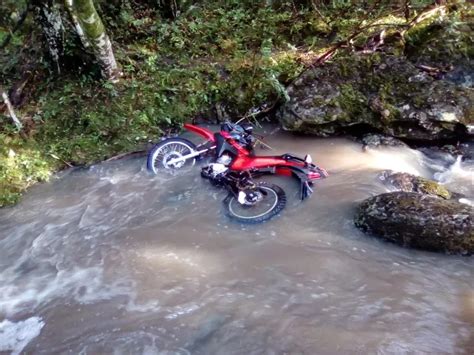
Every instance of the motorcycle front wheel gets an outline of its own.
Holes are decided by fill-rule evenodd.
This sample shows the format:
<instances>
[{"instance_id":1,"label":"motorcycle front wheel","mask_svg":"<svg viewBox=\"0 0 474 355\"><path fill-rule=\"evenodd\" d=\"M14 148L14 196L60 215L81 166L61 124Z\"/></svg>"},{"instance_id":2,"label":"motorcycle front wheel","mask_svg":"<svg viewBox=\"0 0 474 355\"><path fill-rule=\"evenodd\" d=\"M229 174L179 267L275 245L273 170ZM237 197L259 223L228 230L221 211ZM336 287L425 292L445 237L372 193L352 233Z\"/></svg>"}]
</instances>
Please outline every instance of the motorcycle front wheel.
<instances>
[{"instance_id":1,"label":"motorcycle front wheel","mask_svg":"<svg viewBox=\"0 0 474 355\"><path fill-rule=\"evenodd\" d=\"M269 220L280 213L286 207L286 196L284 190L276 185L262 182L258 184L257 190L260 195L258 201L254 204L241 204L234 195L230 194L228 196L224 201L224 205L226 210L226 214L232 219L242 223L251 224L261 223Z\"/></svg>"},{"instance_id":2,"label":"motorcycle front wheel","mask_svg":"<svg viewBox=\"0 0 474 355\"><path fill-rule=\"evenodd\" d=\"M147 169L154 174L157 174L161 171L166 171L171 172L193 166L196 161L196 157L194 157L184 160L179 161L179 158L194 153L196 150L196 146L191 141L180 138L168 138L155 145L148 154L147 163Z\"/></svg>"}]
</instances>

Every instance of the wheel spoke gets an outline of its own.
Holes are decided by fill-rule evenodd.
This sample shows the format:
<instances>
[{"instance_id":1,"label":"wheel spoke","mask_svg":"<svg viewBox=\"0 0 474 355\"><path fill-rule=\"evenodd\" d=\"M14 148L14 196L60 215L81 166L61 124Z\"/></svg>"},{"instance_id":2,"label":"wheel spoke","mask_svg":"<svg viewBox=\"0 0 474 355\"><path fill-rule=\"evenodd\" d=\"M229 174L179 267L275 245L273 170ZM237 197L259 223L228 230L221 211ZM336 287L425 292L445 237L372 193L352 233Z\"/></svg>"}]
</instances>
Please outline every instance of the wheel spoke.
<instances>
[{"instance_id":1,"label":"wheel spoke","mask_svg":"<svg viewBox=\"0 0 474 355\"><path fill-rule=\"evenodd\" d=\"M152 161L153 169L155 173L159 170L163 169L170 172L173 170L177 170L182 168L186 166L193 166L195 162L194 158L178 161L172 164L168 164L167 162L177 159L190 154L194 152L193 145L187 144L185 142L177 141L164 141L162 146L157 146L157 149L153 153Z\"/></svg>"},{"instance_id":2,"label":"wheel spoke","mask_svg":"<svg viewBox=\"0 0 474 355\"><path fill-rule=\"evenodd\" d=\"M265 193L262 193L262 199L254 205L243 205L238 202L236 198L232 198L229 203L229 211L239 218L247 219L256 218L264 215L272 211L275 207L278 202L278 197L276 193L272 190L266 187L261 187L259 188L265 190Z\"/></svg>"}]
</instances>

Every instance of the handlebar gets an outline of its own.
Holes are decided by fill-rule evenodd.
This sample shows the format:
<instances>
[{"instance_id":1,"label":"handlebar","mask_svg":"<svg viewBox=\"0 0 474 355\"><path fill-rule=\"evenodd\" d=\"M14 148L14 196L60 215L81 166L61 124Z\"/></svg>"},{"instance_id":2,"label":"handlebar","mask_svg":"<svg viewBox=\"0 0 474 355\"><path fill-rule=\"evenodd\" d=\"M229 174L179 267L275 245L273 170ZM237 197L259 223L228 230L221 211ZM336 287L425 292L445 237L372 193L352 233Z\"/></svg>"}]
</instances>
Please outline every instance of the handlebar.
<instances>
[{"instance_id":1,"label":"handlebar","mask_svg":"<svg viewBox=\"0 0 474 355\"><path fill-rule=\"evenodd\" d=\"M229 134L233 139L246 146L250 146L254 143L255 139L252 134L253 128L250 124L236 124L229 121L225 121L225 122L221 124L221 130L229 133Z\"/></svg>"},{"instance_id":2,"label":"handlebar","mask_svg":"<svg viewBox=\"0 0 474 355\"><path fill-rule=\"evenodd\" d=\"M228 121L224 121L226 122L222 123L220 128L222 131L231 132L233 129L233 125L234 127L233 123L232 123Z\"/></svg>"},{"instance_id":3,"label":"handlebar","mask_svg":"<svg viewBox=\"0 0 474 355\"><path fill-rule=\"evenodd\" d=\"M221 126L221 130L228 132L237 131L235 132L241 133L252 134L253 128L252 124L246 123L240 124L229 122L231 121L225 121Z\"/></svg>"}]
</instances>

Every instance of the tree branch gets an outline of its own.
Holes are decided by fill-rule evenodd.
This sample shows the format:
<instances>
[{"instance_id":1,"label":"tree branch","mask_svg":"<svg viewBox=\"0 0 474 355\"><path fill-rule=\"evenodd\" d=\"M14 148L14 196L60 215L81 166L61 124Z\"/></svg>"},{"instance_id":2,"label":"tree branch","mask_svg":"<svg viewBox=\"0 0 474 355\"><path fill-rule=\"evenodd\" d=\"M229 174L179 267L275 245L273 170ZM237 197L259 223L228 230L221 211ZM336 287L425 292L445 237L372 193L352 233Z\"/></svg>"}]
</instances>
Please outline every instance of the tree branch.
<instances>
[{"instance_id":1,"label":"tree branch","mask_svg":"<svg viewBox=\"0 0 474 355\"><path fill-rule=\"evenodd\" d=\"M13 109L13 107L11 103L7 93L2 89L1 91L2 93L2 98L6 106L7 111L13 122L19 131L21 130L23 126L19 119L17 117Z\"/></svg>"},{"instance_id":2,"label":"tree branch","mask_svg":"<svg viewBox=\"0 0 474 355\"><path fill-rule=\"evenodd\" d=\"M374 23L376 20L369 24L364 26L361 24L367 19L368 15L361 21L354 32L344 40L337 43L309 64L307 68L300 73L295 80L301 76L307 70L313 68L324 63L328 60L335 54L337 50L347 45L348 44L367 29L372 27L381 26L394 26L403 27L404 29L402 33L402 36L410 29L419 23L425 20L435 14L436 12L445 10L446 6L433 5L429 5L421 12L406 24L376 24ZM373 9L379 2L379 1L374 4Z\"/></svg>"}]
</instances>

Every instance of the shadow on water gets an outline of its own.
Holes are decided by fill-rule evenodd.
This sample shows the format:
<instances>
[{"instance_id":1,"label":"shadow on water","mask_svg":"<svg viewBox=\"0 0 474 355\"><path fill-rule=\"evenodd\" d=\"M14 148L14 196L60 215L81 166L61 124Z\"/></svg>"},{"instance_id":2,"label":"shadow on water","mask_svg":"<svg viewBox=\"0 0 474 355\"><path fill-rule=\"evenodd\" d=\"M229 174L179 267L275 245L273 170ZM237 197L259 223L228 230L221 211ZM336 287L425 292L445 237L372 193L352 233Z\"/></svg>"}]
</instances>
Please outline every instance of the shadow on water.
<instances>
[{"instance_id":1,"label":"shadow on water","mask_svg":"<svg viewBox=\"0 0 474 355\"><path fill-rule=\"evenodd\" d=\"M315 161L329 170L331 177L317 183L314 196L303 203L298 200L298 186L293 180L277 178L264 179L281 185L288 194L288 205L279 218L258 226L246 226L231 222L223 213L221 203L226 194L200 178L198 169L176 177L151 176L145 171L143 159L128 159L72 171L50 183L34 187L17 207L0 210L0 331L0 351L21 350L38 353L156 353L160 351L180 354L239 353L366 353L469 353L473 339L474 260L403 249L362 234L353 226L352 215L357 202L387 190L377 179L377 173L383 169L401 170L432 178L433 172L420 153L404 148L362 152L360 145L345 139L310 139L280 134L269 138L269 143L279 149L268 154L290 152L300 154L311 153ZM29 341L13 344L1 336L6 333L24 336ZM462 185L468 193L473 188L456 177L445 175L453 184Z\"/></svg>"}]
</instances>

